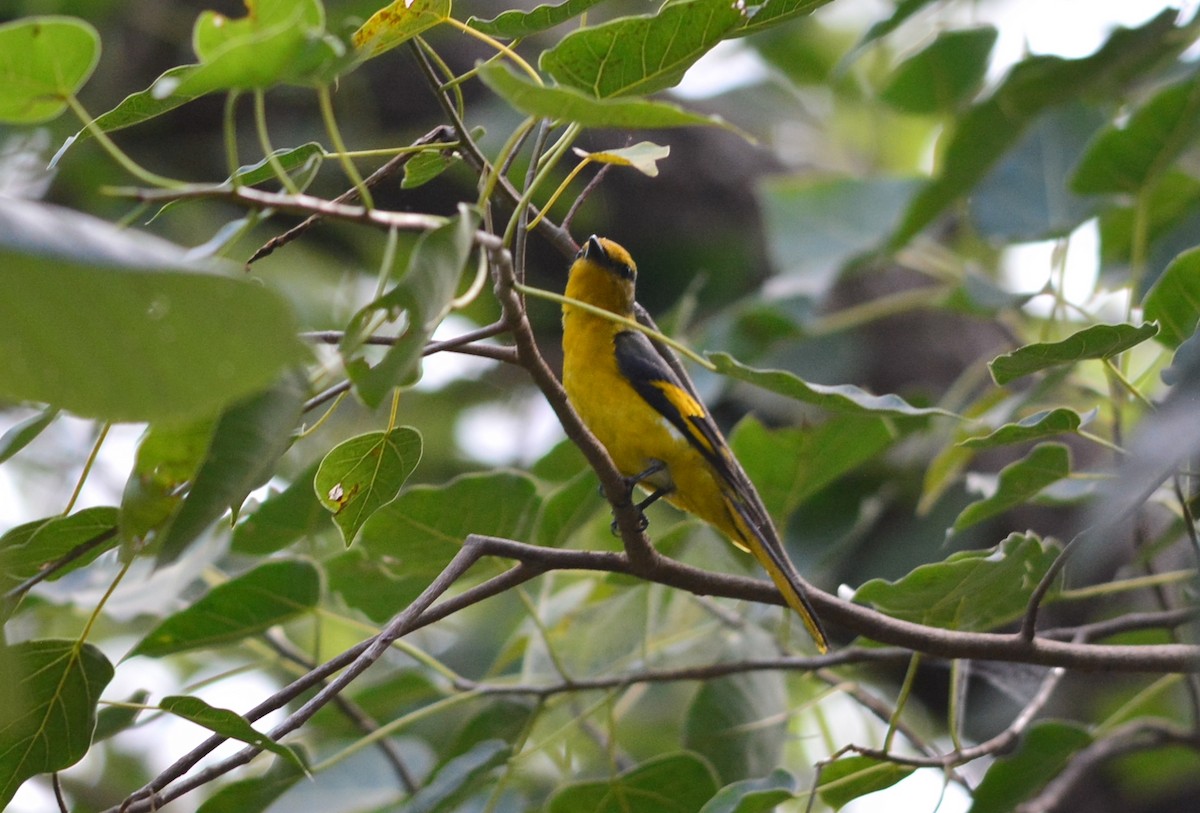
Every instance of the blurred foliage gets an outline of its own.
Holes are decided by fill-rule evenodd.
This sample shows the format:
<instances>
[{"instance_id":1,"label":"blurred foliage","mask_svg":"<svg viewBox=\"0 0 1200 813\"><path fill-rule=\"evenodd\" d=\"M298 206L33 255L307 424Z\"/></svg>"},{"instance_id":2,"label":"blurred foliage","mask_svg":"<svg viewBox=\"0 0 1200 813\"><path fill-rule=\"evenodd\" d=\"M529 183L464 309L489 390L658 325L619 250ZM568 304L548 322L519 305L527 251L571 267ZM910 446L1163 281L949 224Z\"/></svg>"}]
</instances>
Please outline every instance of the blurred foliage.
<instances>
[{"instance_id":1,"label":"blurred foliage","mask_svg":"<svg viewBox=\"0 0 1200 813\"><path fill-rule=\"evenodd\" d=\"M1194 642L1196 499L1200 188L1200 64L1184 55L1200 33L1198 22L1169 7L1075 59L1034 53L1001 65L995 2L670 0L659 8L630 0L578 0L515 8L493 0L224 0L14 0L0 12L0 492L8 496L0 545L4 627L0 673L0 807L49 810L54 770L73 811L112 809L165 766L171 716L259 745L269 725L239 717L268 693L371 634L421 593L474 532L556 548L615 549L595 479L522 368L480 355L424 351L498 318L474 230L511 240L512 202L501 197L439 102L441 88L482 156L507 165L504 178L559 222L602 165L606 172L569 225L576 242L594 232L616 238L638 260L640 300L675 339L713 352L695 381L761 491L805 577L896 617L944 629L1009 632L1069 539L1082 546L1046 594L1040 629L1113 621L1121 644ZM910 670L864 663L816 671L752 664L805 652L803 630L777 608L695 596L625 576L555 571L415 633L268 757L195 793L201 810L749 811L910 808L869 794L903 782L915 767L843 747L888 748L903 756L987 741L1017 716L987 685L1027 707L1046 670L1013 665L984 672L925 657ZM1092 762L1064 809L1139 811L1196 805L1198 690L1187 675L1074 676L1009 753L951 785L953 809L1004 810L1051 790L1076 762L1137 724L1179 723L1184 735L1131 740L1132 757ZM390 231L332 217L248 266L256 250L303 216L231 200L235 185L331 200L400 154L412 161L370 191L374 208L425 218L415 231ZM718 572L756 573L745 558L666 506L651 508L649 533L663 553ZM561 292L571 255L532 231L524 258L528 285ZM559 307L530 297L528 315L551 366L559 360ZM532 174L527 116L556 118ZM1094 244L1098 280L1080 285L1067 262ZM241 676L237 708L222 709L205 691ZM454 586L455 594L502 571L488 558ZM669 91L699 74L709 78L702 93Z\"/></svg>"}]
</instances>

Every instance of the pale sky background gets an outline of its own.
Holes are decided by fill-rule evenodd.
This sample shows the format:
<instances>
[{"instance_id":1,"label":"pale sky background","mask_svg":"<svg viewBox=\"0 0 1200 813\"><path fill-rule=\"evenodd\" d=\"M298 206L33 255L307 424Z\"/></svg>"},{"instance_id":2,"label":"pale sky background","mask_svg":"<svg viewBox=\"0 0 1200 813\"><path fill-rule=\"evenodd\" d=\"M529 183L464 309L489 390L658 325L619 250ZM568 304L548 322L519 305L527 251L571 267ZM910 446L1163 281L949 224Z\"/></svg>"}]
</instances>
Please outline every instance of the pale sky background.
<instances>
[{"instance_id":1,"label":"pale sky background","mask_svg":"<svg viewBox=\"0 0 1200 813\"><path fill-rule=\"evenodd\" d=\"M971 7L963 3L952 4L975 22L995 24L1000 30L990 77L994 82L1026 51L1081 57L1095 50L1115 25L1138 26L1168 5L1193 10L1200 0L1172 3L1137 0L1008 0ZM528 464L563 436L545 400L533 396L500 406L480 406L463 413L456 434L457 443L486 465ZM21 481L14 481L10 466L0 466L0 530L61 510L62 489L71 487L81 461L48 459L38 472L23 466ZM849 813L885 811L964 813L970 805L969 797L956 786L945 787L939 771L922 769L890 789L859 799L843 809ZM683 98L700 99L761 78L765 69L741 42L726 42L691 69L677 92ZM115 426L78 506L117 503L143 427ZM150 765L162 767L204 738L204 732L180 720L168 717L121 741L145 754ZM1098 241L1094 223L1088 223L1072 235L1068 252L1068 297L1081 304L1093 299L1098 261ZM1046 282L1054 242L1013 247L1005 264L1014 290L1036 290ZM121 697L141 687L160 695L178 690L177 678L165 665L143 659L136 670L119 670L105 697ZM245 710L248 698L260 698L276 688L257 675L239 675L218 681L196 693L215 705ZM438 389L453 378L477 375L488 362L444 352L427 360L421 389ZM835 3L817 13L832 21L862 27L862 20L880 19L892 5L879 0ZM69 418L56 421L44 446L83 452L92 444L92 424ZM24 785L9 809L12 813L38 813L55 807L41 783ZM928 26L931 37L940 25L963 23L963 17L950 20L935 10L910 21L907 26ZM471 328L454 316L439 331L439 339ZM88 759L72 770L78 777L105 770L98 760ZM32 412L0 414L0 433ZM116 642L105 646L115 662L133 642ZM965 771L976 779L987 766L982 760ZM187 811L195 804L186 797L170 809ZM497 427L512 426L512 432L497 431Z\"/></svg>"}]
</instances>

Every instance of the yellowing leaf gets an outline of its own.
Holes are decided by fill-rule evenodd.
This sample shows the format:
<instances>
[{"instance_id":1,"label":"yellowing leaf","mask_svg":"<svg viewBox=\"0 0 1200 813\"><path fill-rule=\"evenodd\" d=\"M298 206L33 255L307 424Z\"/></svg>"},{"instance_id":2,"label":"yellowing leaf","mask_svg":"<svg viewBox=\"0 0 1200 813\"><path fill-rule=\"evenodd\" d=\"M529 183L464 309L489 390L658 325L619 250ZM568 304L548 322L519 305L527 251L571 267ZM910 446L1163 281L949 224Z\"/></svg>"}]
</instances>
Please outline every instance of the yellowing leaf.
<instances>
[{"instance_id":1,"label":"yellowing leaf","mask_svg":"<svg viewBox=\"0 0 1200 813\"><path fill-rule=\"evenodd\" d=\"M359 51L367 51L368 58L377 56L397 46L449 18L451 11L451 0L396 0L371 16L352 36L352 42Z\"/></svg>"},{"instance_id":2,"label":"yellowing leaf","mask_svg":"<svg viewBox=\"0 0 1200 813\"><path fill-rule=\"evenodd\" d=\"M629 147L590 153L578 149L574 150L577 155L591 161L631 167L650 177L656 177L658 173L657 161L666 158L670 152L670 147L643 141Z\"/></svg>"}]
</instances>

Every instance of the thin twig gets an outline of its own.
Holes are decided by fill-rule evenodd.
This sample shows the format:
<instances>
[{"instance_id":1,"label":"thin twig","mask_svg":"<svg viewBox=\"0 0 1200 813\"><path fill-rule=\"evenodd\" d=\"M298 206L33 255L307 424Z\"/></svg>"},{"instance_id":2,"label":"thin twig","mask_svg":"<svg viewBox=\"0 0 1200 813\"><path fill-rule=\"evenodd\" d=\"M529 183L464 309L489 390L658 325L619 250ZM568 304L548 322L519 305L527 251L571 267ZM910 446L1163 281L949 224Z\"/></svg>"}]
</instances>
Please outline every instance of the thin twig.
<instances>
[{"instance_id":1,"label":"thin twig","mask_svg":"<svg viewBox=\"0 0 1200 813\"><path fill-rule=\"evenodd\" d=\"M881 760L914 767L935 767L945 769L964 764L986 756L1002 753L1009 749L1028 728L1049 699L1065 673L1063 668L1053 668L1043 680L1039 690L1005 730L988 740L971 747L958 749L942 755L911 757L899 755L883 750L852 746L847 750Z\"/></svg>"},{"instance_id":2,"label":"thin twig","mask_svg":"<svg viewBox=\"0 0 1200 813\"><path fill-rule=\"evenodd\" d=\"M302 408L302 412L307 412L320 406L346 392L352 387L352 382L348 379L332 386L314 396L306 401Z\"/></svg>"},{"instance_id":3,"label":"thin twig","mask_svg":"<svg viewBox=\"0 0 1200 813\"><path fill-rule=\"evenodd\" d=\"M911 656L911 652L898 648L880 648L854 647L823 655L749 659L673 669L650 669L623 674L597 678L566 679L541 685L492 683L461 679L454 684L457 690L497 695L519 695L546 698L560 694L583 691L595 691L626 688L635 685L708 680L740 674L763 671L795 671L808 672L850 664L875 663L902 663Z\"/></svg>"},{"instance_id":4,"label":"thin twig","mask_svg":"<svg viewBox=\"0 0 1200 813\"><path fill-rule=\"evenodd\" d=\"M1084 530L1071 539L1057 555L1032 592L1028 601L1019 633L1025 641L1031 641L1035 638L1037 621L1041 605L1047 593L1061 572L1069 558L1082 543L1088 534L1088 530Z\"/></svg>"},{"instance_id":5,"label":"thin twig","mask_svg":"<svg viewBox=\"0 0 1200 813\"><path fill-rule=\"evenodd\" d=\"M1196 749L1200 748L1200 741L1194 734L1181 730L1165 721L1146 718L1131 723L1094 742L1074 754L1061 772L1050 781L1036 796L1017 807L1017 813L1048 813L1052 811L1074 809L1068 802L1079 784L1102 763L1125 754L1176 744Z\"/></svg>"},{"instance_id":6,"label":"thin twig","mask_svg":"<svg viewBox=\"0 0 1200 813\"><path fill-rule=\"evenodd\" d=\"M583 204L598 187L614 165L607 163L601 165L599 170L589 181L579 195L573 202L561 222L561 228L569 230L571 223Z\"/></svg>"},{"instance_id":7,"label":"thin twig","mask_svg":"<svg viewBox=\"0 0 1200 813\"><path fill-rule=\"evenodd\" d=\"M6 591L3 597L3 601L6 606L10 606L37 584L53 575L71 563L112 539L117 535L117 528L111 528L101 532L73 548L65 554L52 562L42 566L38 573Z\"/></svg>"},{"instance_id":8,"label":"thin twig","mask_svg":"<svg viewBox=\"0 0 1200 813\"><path fill-rule=\"evenodd\" d=\"M246 262L247 266L267 256L282 246L300 237L322 219L320 215L314 214L287 231L271 239L252 254ZM368 189L374 187L403 167L418 152L405 152L394 157L366 178L364 184ZM453 136L452 130L444 125L440 125L413 142L412 147L419 147L428 144L451 140ZM347 203L358 199L358 187L352 187L333 199L333 203Z\"/></svg>"},{"instance_id":9,"label":"thin twig","mask_svg":"<svg viewBox=\"0 0 1200 813\"><path fill-rule=\"evenodd\" d=\"M375 744L392 770L400 784L408 794L417 791L417 783L409 771L395 743L387 738L381 738ZM310 671L316 668L316 664L282 635L270 631L263 636L267 645L281 657ZM343 695L337 695L332 701L342 714L367 735L379 730L380 726L361 706Z\"/></svg>"},{"instance_id":10,"label":"thin twig","mask_svg":"<svg viewBox=\"0 0 1200 813\"><path fill-rule=\"evenodd\" d=\"M1094 641L1128 632L1150 629L1174 629L1200 620L1200 607L1191 606L1158 612L1128 613L1108 619L1072 627L1056 628L1042 631L1041 637L1051 639L1066 640L1078 638L1087 641Z\"/></svg>"},{"instance_id":11,"label":"thin twig","mask_svg":"<svg viewBox=\"0 0 1200 813\"><path fill-rule=\"evenodd\" d=\"M373 637L365 648L351 660L337 677L322 686L318 693L267 733L271 739L278 740L307 722L316 712L338 695L364 671L377 661L390 647L392 643L411 631L423 612L477 562L481 555L478 546L464 545L452 560L423 592L407 607L391 619L379 634ZM121 809L127 813L144 810L151 810L224 773L253 759L262 749L250 746L162 794L147 793L136 803L125 802Z\"/></svg>"},{"instance_id":12,"label":"thin twig","mask_svg":"<svg viewBox=\"0 0 1200 813\"><path fill-rule=\"evenodd\" d=\"M243 751L223 763L215 765L162 793L167 786L182 777L202 759L227 740L224 736L215 733L179 759L147 784L127 797L119 807L109 809L104 813L120 813L155 810L157 806L201 786L249 760ZM522 563L425 611L413 625L413 631L510 589L543 573L545 568ZM252 722L285 705L316 686L321 685L324 679L344 668L365 652L377 640L378 634L356 644L265 699L242 716ZM158 799L153 803L145 803L152 797ZM473 544L469 539L464 547ZM480 549L491 546L477 545Z\"/></svg>"},{"instance_id":13,"label":"thin twig","mask_svg":"<svg viewBox=\"0 0 1200 813\"><path fill-rule=\"evenodd\" d=\"M64 795L60 776L58 771L51 772L51 782L56 801L60 812L63 813L69 813L69 808Z\"/></svg>"},{"instance_id":14,"label":"thin twig","mask_svg":"<svg viewBox=\"0 0 1200 813\"><path fill-rule=\"evenodd\" d=\"M814 671L812 675L832 688L849 696L858 704L867 710L883 723L891 726L905 737L916 750L928 757L933 757L937 753L933 746L925 742L921 736L907 723L896 715L893 707L869 692L856 682L848 682L844 677L829 669L822 668ZM951 768L947 768L950 779L965 787L969 787L965 778ZM894 649L897 664L908 660L912 654L903 649ZM843 654L848 650L844 649L836 654ZM889 650L874 650L881 653Z\"/></svg>"},{"instance_id":15,"label":"thin twig","mask_svg":"<svg viewBox=\"0 0 1200 813\"><path fill-rule=\"evenodd\" d=\"M473 139L469 130L453 105L446 96L427 56L414 43L412 50L417 61L446 117L452 122L457 139L462 143L464 156L478 173L483 174L490 172L490 163ZM550 243L565 257L572 257L578 248L566 229L543 217L537 225L536 232ZM498 174L497 188L511 205L517 205L521 199L521 195L504 174ZM536 217L536 211L530 206L530 213Z\"/></svg>"}]
</instances>

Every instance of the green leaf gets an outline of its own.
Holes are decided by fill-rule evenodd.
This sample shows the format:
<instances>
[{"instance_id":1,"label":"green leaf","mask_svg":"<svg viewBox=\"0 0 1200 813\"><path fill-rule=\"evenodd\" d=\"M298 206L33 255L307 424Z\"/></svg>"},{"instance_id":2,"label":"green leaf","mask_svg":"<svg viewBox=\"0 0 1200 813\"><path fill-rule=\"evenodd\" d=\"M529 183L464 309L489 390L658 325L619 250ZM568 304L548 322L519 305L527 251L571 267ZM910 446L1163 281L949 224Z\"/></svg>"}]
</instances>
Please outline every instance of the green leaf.
<instances>
[{"instance_id":1,"label":"green leaf","mask_svg":"<svg viewBox=\"0 0 1200 813\"><path fill-rule=\"evenodd\" d=\"M153 237L126 230L88 216L36 202L0 199L0 289L6 292L0 301L0 397L54 404L80 415L113 421L176 421L206 414L272 384L282 368L300 360L306 351L297 339L292 311L284 299L256 282L203 273L186 261L184 250Z\"/></svg>"},{"instance_id":2,"label":"green leaf","mask_svg":"<svg viewBox=\"0 0 1200 813\"><path fill-rule=\"evenodd\" d=\"M263 556L279 551L306 536L312 536L329 527L329 515L320 502L312 485L320 461L316 461L299 474L284 490L270 496L234 529L231 550L236 553Z\"/></svg>"},{"instance_id":3,"label":"green leaf","mask_svg":"<svg viewBox=\"0 0 1200 813\"><path fill-rule=\"evenodd\" d=\"M474 785L496 767L505 763L511 754L511 746L496 738L476 744L469 752L456 757L440 767L432 778L404 804L404 813L448 813L459 809L458 804L474 789Z\"/></svg>"},{"instance_id":4,"label":"green leaf","mask_svg":"<svg viewBox=\"0 0 1200 813\"><path fill-rule=\"evenodd\" d=\"M112 737L132 727L137 717L145 709L142 708L151 694L146 690L137 690L118 705L109 705L99 710L97 714L97 721L93 738L95 743Z\"/></svg>"},{"instance_id":5,"label":"green leaf","mask_svg":"<svg viewBox=\"0 0 1200 813\"><path fill-rule=\"evenodd\" d=\"M625 95L644 95L671 87L678 83L687 69L722 39L727 32L742 21L742 13L736 5L725 0L686 0L663 6L656 14L621 18L596 26L589 26L570 33L540 57L539 67L560 83L586 92L597 98Z\"/></svg>"},{"instance_id":6,"label":"green leaf","mask_svg":"<svg viewBox=\"0 0 1200 813\"><path fill-rule=\"evenodd\" d=\"M990 279L974 271L965 270L962 276L962 283L945 297L941 303L945 309L980 316L994 316L1003 311L1016 311L1036 296L1038 292L1014 293L1001 287ZM1043 220L1038 228L1045 224Z\"/></svg>"},{"instance_id":7,"label":"green leaf","mask_svg":"<svg viewBox=\"0 0 1200 813\"><path fill-rule=\"evenodd\" d=\"M846 473L878 455L895 441L896 432L888 421L878 418L848 414L833 416L823 423L802 428L768 429L751 415L739 422L730 437L730 444L737 458L741 461L771 514L780 526L806 500Z\"/></svg>"},{"instance_id":8,"label":"green leaf","mask_svg":"<svg viewBox=\"0 0 1200 813\"><path fill-rule=\"evenodd\" d=\"M560 3L539 5L530 10L515 9L506 11L489 20L482 20L474 16L467 19L467 24L473 28L489 35L511 39L522 38L558 25L581 14L604 0L566 0Z\"/></svg>"},{"instance_id":9,"label":"green leaf","mask_svg":"<svg viewBox=\"0 0 1200 813\"><path fill-rule=\"evenodd\" d=\"M0 438L0 463L7 461L40 435L58 416L59 410L53 407L46 407L37 413L9 428Z\"/></svg>"},{"instance_id":10,"label":"green leaf","mask_svg":"<svg viewBox=\"0 0 1200 813\"><path fill-rule=\"evenodd\" d=\"M61 16L41 16L21 19L0 25L0 52L4 57L0 62L0 123L23 125L38 124L58 117L68 106L68 102L88 80L98 61L100 52L100 36L91 24L77 18Z\"/></svg>"},{"instance_id":11,"label":"green leaf","mask_svg":"<svg viewBox=\"0 0 1200 813\"><path fill-rule=\"evenodd\" d=\"M666 813L691 813L701 809L717 791L718 786L712 767L696 755L686 752L678 752L649 759L609 780L583 781L560 788L550 799L546 807L547 813Z\"/></svg>"},{"instance_id":12,"label":"green leaf","mask_svg":"<svg viewBox=\"0 0 1200 813\"><path fill-rule=\"evenodd\" d=\"M916 768L863 755L842 757L823 767L820 773L820 782L817 792L822 801L835 810L860 797L890 787L910 775Z\"/></svg>"},{"instance_id":13,"label":"green leaf","mask_svg":"<svg viewBox=\"0 0 1200 813\"><path fill-rule=\"evenodd\" d=\"M991 52L997 37L996 28L986 27L944 31L927 47L901 64L894 73L889 83L879 94L880 99L898 109L914 114L929 114L952 111L971 99L982 85Z\"/></svg>"},{"instance_id":14,"label":"green leaf","mask_svg":"<svg viewBox=\"0 0 1200 813\"><path fill-rule=\"evenodd\" d=\"M872 43L881 38L886 36L898 28L911 17L923 8L937 0L901 0L895 4L895 8L891 16L875 23L871 27L846 57L845 61L847 65L853 60Z\"/></svg>"},{"instance_id":15,"label":"green leaf","mask_svg":"<svg viewBox=\"0 0 1200 813\"><path fill-rule=\"evenodd\" d=\"M242 0L247 12L245 17L233 19L217 11L206 10L198 16L192 34L193 49L201 60L206 61L216 58L224 51L248 41L255 41L264 31L287 27L319 27L324 25L324 10L319 0Z\"/></svg>"},{"instance_id":16,"label":"green leaf","mask_svg":"<svg viewBox=\"0 0 1200 813\"><path fill-rule=\"evenodd\" d=\"M425 344L449 310L465 265L472 252L479 215L465 206L460 206L459 215L440 227L422 235L411 255L406 274L395 287L359 311L352 320L339 346L358 396L369 406L376 408L393 388L414 381L419 375L419 364ZM372 366L360 355L365 334L381 313L393 319L404 313L407 323L407 330L386 352L382 360Z\"/></svg>"},{"instance_id":17,"label":"green leaf","mask_svg":"<svg viewBox=\"0 0 1200 813\"><path fill-rule=\"evenodd\" d=\"M320 596L320 579L316 567L305 560L273 560L212 589L190 606L164 619L133 648L127 657L138 655L156 657L236 642L290 619L314 607Z\"/></svg>"},{"instance_id":18,"label":"green leaf","mask_svg":"<svg viewBox=\"0 0 1200 813\"><path fill-rule=\"evenodd\" d=\"M12 529L0 537L0 593L39 573L44 566L59 559L81 545L107 535L108 539L57 571L48 578L54 580L93 561L101 554L115 547L118 541L117 528L118 512L116 508L98 506L81 510L68 516L58 516L25 524Z\"/></svg>"},{"instance_id":19,"label":"green leaf","mask_svg":"<svg viewBox=\"0 0 1200 813\"><path fill-rule=\"evenodd\" d=\"M450 166L452 159L438 150L426 150L413 155L405 164L401 188L406 189L416 188L435 179Z\"/></svg>"},{"instance_id":20,"label":"green leaf","mask_svg":"<svg viewBox=\"0 0 1200 813\"><path fill-rule=\"evenodd\" d=\"M230 710L212 706L199 698L190 696L165 696L158 705L162 710L187 720L221 735L273 753L291 762L302 771L307 770L296 751L273 740L268 736L257 731L245 718Z\"/></svg>"},{"instance_id":21,"label":"green leaf","mask_svg":"<svg viewBox=\"0 0 1200 813\"><path fill-rule=\"evenodd\" d=\"M1133 206L1109 206L1101 211L1100 220L1102 262L1106 265L1129 264L1132 260L1135 238L1149 247L1149 282L1157 277L1156 269L1165 268L1181 250L1172 250L1172 244L1178 241L1184 250L1194 247L1195 221L1200 214L1200 181L1185 172L1170 169L1139 195L1140 204ZM1155 255L1167 252L1161 260Z\"/></svg>"},{"instance_id":22,"label":"green leaf","mask_svg":"<svg viewBox=\"0 0 1200 813\"><path fill-rule=\"evenodd\" d=\"M1002 386L1012 381L1045 369L1090 359L1105 359L1119 354L1155 336L1160 328L1152 323L1143 323L1139 327L1131 324L1095 325L1084 329L1059 342L1030 344L997 357L989 363L989 368L996 383Z\"/></svg>"},{"instance_id":23,"label":"green leaf","mask_svg":"<svg viewBox=\"0 0 1200 813\"><path fill-rule=\"evenodd\" d=\"M981 449L1026 442L1060 434L1077 432L1083 422L1083 418L1076 411L1062 407L1054 409L1038 411L1014 423L1006 424L985 435L969 437L959 442L958 446L975 449Z\"/></svg>"},{"instance_id":24,"label":"green leaf","mask_svg":"<svg viewBox=\"0 0 1200 813\"><path fill-rule=\"evenodd\" d=\"M916 407L894 394L876 396L852 385L829 386L809 383L790 373L778 370L758 370L742 364L727 354L718 352L707 354L718 372L803 402L817 405L838 412L863 415L884 416L934 416L957 417L954 413L938 408Z\"/></svg>"},{"instance_id":25,"label":"green leaf","mask_svg":"<svg viewBox=\"0 0 1200 813\"><path fill-rule=\"evenodd\" d=\"M307 385L300 375L289 376L272 389L233 405L217 419L210 443L186 497L159 537L157 558L160 564L173 561L210 525L231 509L234 522L247 494L271 479L278 461L291 445L294 429L302 414L304 390Z\"/></svg>"},{"instance_id":26,"label":"green leaf","mask_svg":"<svg viewBox=\"0 0 1200 813\"><path fill-rule=\"evenodd\" d=\"M281 796L306 775L303 766L298 768L293 758L277 759L265 774L235 781L221 787L200 805L196 813L263 813Z\"/></svg>"},{"instance_id":27,"label":"green leaf","mask_svg":"<svg viewBox=\"0 0 1200 813\"><path fill-rule=\"evenodd\" d=\"M535 534L536 544L545 547L563 547L573 534L588 524L604 504L597 494L597 481L594 472L589 468L579 472L573 477L550 492L543 501L537 519Z\"/></svg>"},{"instance_id":28,"label":"green leaf","mask_svg":"<svg viewBox=\"0 0 1200 813\"><path fill-rule=\"evenodd\" d=\"M194 70L176 76L162 77L152 86L152 94L159 99L177 95L190 98L220 90L265 90L282 83L310 85L331 82L340 70L354 65L355 57L347 54L342 42L324 32L324 9L319 0L245 0L247 16L233 20L213 10L200 13L193 31L193 47L201 63Z\"/></svg>"},{"instance_id":29,"label":"green leaf","mask_svg":"<svg viewBox=\"0 0 1200 813\"><path fill-rule=\"evenodd\" d=\"M900 217L912 196L918 191L921 182L913 178L823 179L776 177L759 184L758 195L763 211L772 265L777 271L790 277L790 287L815 298L825 294L835 280L840 269L852 261L879 248L887 235L898 225Z\"/></svg>"},{"instance_id":30,"label":"green leaf","mask_svg":"<svg viewBox=\"0 0 1200 813\"><path fill-rule=\"evenodd\" d=\"M684 726L683 745L706 759L713 767L722 781L727 783L763 775L779 765L787 737L788 697L783 673L775 671L753 671L703 682L688 710Z\"/></svg>"},{"instance_id":31,"label":"green leaf","mask_svg":"<svg viewBox=\"0 0 1200 813\"><path fill-rule=\"evenodd\" d=\"M1068 186L1075 159L1084 149L1087 142L1106 119L1096 106L1074 101L1050 109L1036 118L1015 144L979 182L967 202L970 219L983 236L1008 242L1046 239L1067 234L1096 213L1097 201L1074 194Z\"/></svg>"},{"instance_id":32,"label":"green leaf","mask_svg":"<svg viewBox=\"0 0 1200 813\"><path fill-rule=\"evenodd\" d=\"M914 197L889 245L902 246L954 202L972 190L1014 145L1039 114L1054 106L1070 102L1094 91L1117 89L1140 75L1139 67L1162 60L1184 44L1173 40L1175 11L1167 9L1138 29L1115 29L1103 47L1088 57L1073 60L1050 56L1033 56L1015 65L999 88L987 99L972 107L960 118L943 157L941 172Z\"/></svg>"},{"instance_id":33,"label":"green leaf","mask_svg":"<svg viewBox=\"0 0 1200 813\"><path fill-rule=\"evenodd\" d=\"M182 503L185 484L192 481L205 458L212 441L215 420L205 419L186 423L164 423L150 426L140 442L133 469L124 489L120 511L119 523L121 538L130 554L135 543L143 542L149 533L163 528Z\"/></svg>"},{"instance_id":34,"label":"green leaf","mask_svg":"<svg viewBox=\"0 0 1200 813\"><path fill-rule=\"evenodd\" d=\"M953 554L942 562L922 565L894 583L876 579L863 584L855 593L854 601L872 606L892 617L941 628L974 631L989 630L1020 617L1025 611L1029 596L1059 553L1057 547L1044 544L1034 535L1012 534L994 549L964 551Z\"/></svg>"},{"instance_id":35,"label":"green leaf","mask_svg":"<svg viewBox=\"0 0 1200 813\"><path fill-rule=\"evenodd\" d=\"M443 486L418 486L410 488L375 513L361 528L358 545L326 565L331 589L340 594L347 604L366 613L371 619L382 622L419 595L457 554L465 537L472 533L522 539L529 535L539 504L535 482L526 475L510 472L462 476Z\"/></svg>"},{"instance_id":36,"label":"green leaf","mask_svg":"<svg viewBox=\"0 0 1200 813\"><path fill-rule=\"evenodd\" d=\"M960 531L1012 508L1026 503L1049 485L1068 476L1070 472L1070 459L1068 447L1057 443L1045 443L1037 446L1023 459L1005 466L999 473L997 487L992 495L970 504L960 513L953 526L954 531Z\"/></svg>"},{"instance_id":37,"label":"green leaf","mask_svg":"<svg viewBox=\"0 0 1200 813\"><path fill-rule=\"evenodd\" d=\"M1200 73L1193 71L1192 76L1158 92L1145 104L1133 112L1123 127L1110 126L1097 136L1079 162L1072 181L1072 189L1081 194L1138 193L1156 180L1200 135Z\"/></svg>"},{"instance_id":38,"label":"green leaf","mask_svg":"<svg viewBox=\"0 0 1200 813\"><path fill-rule=\"evenodd\" d=\"M445 752L445 762L469 753L488 741L505 743L518 742L523 732L527 730L538 710L537 704L530 700L499 696L491 701L483 710L469 719L454 734Z\"/></svg>"},{"instance_id":39,"label":"green leaf","mask_svg":"<svg viewBox=\"0 0 1200 813\"><path fill-rule=\"evenodd\" d=\"M974 792L974 798L969 813L1005 813L1016 809L1062 771L1076 753L1092 743L1092 737L1084 727L1072 723L1052 721L1043 721L1033 725L1021 740L1015 752L1001 757L992 764Z\"/></svg>"},{"instance_id":40,"label":"green leaf","mask_svg":"<svg viewBox=\"0 0 1200 813\"><path fill-rule=\"evenodd\" d=\"M290 174L297 170L303 171L310 166L310 162L323 160L325 153L323 146L317 142L307 142L296 147L276 149L272 154L275 163ZM224 183L229 184L235 180L241 185L250 186L277 180L277 174L269 159L265 158L253 164L239 167L231 178L227 178Z\"/></svg>"},{"instance_id":41,"label":"green leaf","mask_svg":"<svg viewBox=\"0 0 1200 813\"><path fill-rule=\"evenodd\" d=\"M113 667L100 650L90 644L79 645L75 640L46 640L29 641L0 648L0 685L5 687L5 702L0 705L0 809L6 807L22 783L34 775L61 770L78 762L89 749L96 724L98 698L114 675Z\"/></svg>"},{"instance_id":42,"label":"green leaf","mask_svg":"<svg viewBox=\"0 0 1200 813\"><path fill-rule=\"evenodd\" d=\"M796 18L808 15L832 0L766 0L755 9L751 9L750 17L734 30L730 36L739 37L759 32Z\"/></svg>"},{"instance_id":43,"label":"green leaf","mask_svg":"<svg viewBox=\"0 0 1200 813\"><path fill-rule=\"evenodd\" d=\"M368 58L376 57L433 27L445 21L451 15L451 0L396 0L375 13L353 34L352 43L361 52L365 52Z\"/></svg>"},{"instance_id":44,"label":"green leaf","mask_svg":"<svg viewBox=\"0 0 1200 813\"><path fill-rule=\"evenodd\" d=\"M543 87L499 64L488 64L479 66L479 79L519 111L528 115L575 123L585 126L630 129L652 129L691 126L719 126L734 129L719 117L690 112L670 103L637 99L597 99L569 87Z\"/></svg>"},{"instance_id":45,"label":"green leaf","mask_svg":"<svg viewBox=\"0 0 1200 813\"><path fill-rule=\"evenodd\" d=\"M422 448L421 434L413 427L398 427L388 432L372 432L354 437L340 443L326 454L317 471L313 482L315 492L323 507L332 513L347 546L351 544L363 523L386 503L394 499L420 460Z\"/></svg>"},{"instance_id":46,"label":"green leaf","mask_svg":"<svg viewBox=\"0 0 1200 813\"><path fill-rule=\"evenodd\" d=\"M161 74L149 88L126 96L116 107L96 118L93 123L106 134L153 119L188 102L202 94L184 94L176 92L162 98L155 95L154 87L177 87L201 66L192 64L173 67ZM66 141L50 163L55 164L70 147L92 137L91 128L84 127Z\"/></svg>"},{"instance_id":47,"label":"green leaf","mask_svg":"<svg viewBox=\"0 0 1200 813\"><path fill-rule=\"evenodd\" d=\"M1158 322L1160 329L1156 339L1170 348L1176 348L1195 333L1200 316L1200 247L1178 255L1167 267L1143 300L1144 315L1148 319Z\"/></svg>"},{"instance_id":48,"label":"green leaf","mask_svg":"<svg viewBox=\"0 0 1200 813\"><path fill-rule=\"evenodd\" d=\"M769 813L777 809L778 805L795 797L796 791L796 779L784 769L776 769L763 778L742 780L728 785L723 788L705 804L699 813Z\"/></svg>"}]
</instances>

